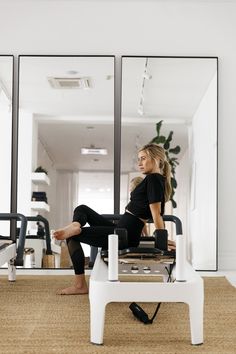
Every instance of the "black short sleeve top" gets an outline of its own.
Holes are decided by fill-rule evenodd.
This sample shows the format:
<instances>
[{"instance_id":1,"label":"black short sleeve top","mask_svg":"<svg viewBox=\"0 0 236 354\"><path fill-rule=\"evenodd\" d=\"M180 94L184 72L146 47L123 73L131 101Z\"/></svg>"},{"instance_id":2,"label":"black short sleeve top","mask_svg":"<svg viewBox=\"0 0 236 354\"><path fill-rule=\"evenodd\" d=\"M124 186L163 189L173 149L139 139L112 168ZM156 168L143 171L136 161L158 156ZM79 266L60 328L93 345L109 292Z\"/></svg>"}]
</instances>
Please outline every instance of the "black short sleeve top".
<instances>
[{"instance_id":1,"label":"black short sleeve top","mask_svg":"<svg viewBox=\"0 0 236 354\"><path fill-rule=\"evenodd\" d=\"M146 176L140 184L131 192L130 197L130 201L127 206L126 209L138 217L144 219L148 219L152 217L151 212L149 205L150 204L158 202L161 202L161 215L165 214L164 213L165 197L164 198L165 186L165 177L158 173L153 173Z\"/></svg>"}]
</instances>

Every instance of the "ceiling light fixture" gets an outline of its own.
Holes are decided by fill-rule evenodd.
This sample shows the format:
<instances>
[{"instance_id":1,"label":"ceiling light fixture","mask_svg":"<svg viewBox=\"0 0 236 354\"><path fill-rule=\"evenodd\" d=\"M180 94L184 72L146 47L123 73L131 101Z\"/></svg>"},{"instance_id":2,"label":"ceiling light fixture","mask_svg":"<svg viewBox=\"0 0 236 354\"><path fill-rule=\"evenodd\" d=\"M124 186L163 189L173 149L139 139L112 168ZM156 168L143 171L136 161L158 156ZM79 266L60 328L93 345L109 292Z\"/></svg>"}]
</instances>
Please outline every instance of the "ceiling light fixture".
<instances>
[{"instance_id":1,"label":"ceiling light fixture","mask_svg":"<svg viewBox=\"0 0 236 354\"><path fill-rule=\"evenodd\" d=\"M144 71L142 75L143 80L142 81L141 93L140 98L138 109L137 111L139 115L143 116L144 114L144 94L145 84L146 80L150 80L152 77L153 76L148 73L148 58L146 58L145 62Z\"/></svg>"},{"instance_id":2,"label":"ceiling light fixture","mask_svg":"<svg viewBox=\"0 0 236 354\"><path fill-rule=\"evenodd\" d=\"M105 148L98 148L92 145L89 147L85 147L81 148L81 154L84 155L107 155L108 153L107 149Z\"/></svg>"},{"instance_id":3,"label":"ceiling light fixture","mask_svg":"<svg viewBox=\"0 0 236 354\"><path fill-rule=\"evenodd\" d=\"M145 78L147 80L151 80L152 79L152 75L151 75L146 72L143 73L143 78Z\"/></svg>"},{"instance_id":4,"label":"ceiling light fixture","mask_svg":"<svg viewBox=\"0 0 236 354\"><path fill-rule=\"evenodd\" d=\"M143 105L140 105L137 111L139 114L139 115L143 116L144 112L143 109Z\"/></svg>"},{"instance_id":5,"label":"ceiling light fixture","mask_svg":"<svg viewBox=\"0 0 236 354\"><path fill-rule=\"evenodd\" d=\"M91 78L89 77L72 77L74 78L68 77L49 77L47 78L50 85L53 89L82 89L84 90L89 89L92 87L91 82Z\"/></svg>"}]
</instances>

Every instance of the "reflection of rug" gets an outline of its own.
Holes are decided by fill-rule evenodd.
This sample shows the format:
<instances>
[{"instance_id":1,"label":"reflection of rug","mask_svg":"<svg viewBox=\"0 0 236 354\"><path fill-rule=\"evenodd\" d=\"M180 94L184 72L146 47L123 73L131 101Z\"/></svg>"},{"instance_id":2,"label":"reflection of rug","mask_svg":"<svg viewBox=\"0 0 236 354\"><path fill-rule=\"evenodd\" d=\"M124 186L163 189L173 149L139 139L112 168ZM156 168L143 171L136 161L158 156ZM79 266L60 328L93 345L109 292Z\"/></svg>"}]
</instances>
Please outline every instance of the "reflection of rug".
<instances>
[{"instance_id":1,"label":"reflection of rug","mask_svg":"<svg viewBox=\"0 0 236 354\"><path fill-rule=\"evenodd\" d=\"M129 303L114 303L107 305L104 338L104 346L97 346L89 343L89 305L88 296L61 296L55 295L56 289L69 285L73 278L72 276L59 276L17 276L16 283L9 283L6 276L0 276L0 299L1 303L0 328L0 353L5 354L62 354L125 353L129 354L138 353L148 353L170 354L174 353L229 354L236 353L236 288L232 287L224 277L204 278L205 284L205 343L200 346L192 346L190 340L188 309L187 305L182 303L163 303L160 308L157 317L152 325L145 325L136 321L128 307ZM150 316L155 311L156 304L147 303L141 305Z\"/></svg>"},{"instance_id":2,"label":"reflection of rug","mask_svg":"<svg viewBox=\"0 0 236 354\"><path fill-rule=\"evenodd\" d=\"M64 241L62 241L61 244L61 249L60 266L62 268L71 268L71 263L69 254L66 242Z\"/></svg>"}]
</instances>

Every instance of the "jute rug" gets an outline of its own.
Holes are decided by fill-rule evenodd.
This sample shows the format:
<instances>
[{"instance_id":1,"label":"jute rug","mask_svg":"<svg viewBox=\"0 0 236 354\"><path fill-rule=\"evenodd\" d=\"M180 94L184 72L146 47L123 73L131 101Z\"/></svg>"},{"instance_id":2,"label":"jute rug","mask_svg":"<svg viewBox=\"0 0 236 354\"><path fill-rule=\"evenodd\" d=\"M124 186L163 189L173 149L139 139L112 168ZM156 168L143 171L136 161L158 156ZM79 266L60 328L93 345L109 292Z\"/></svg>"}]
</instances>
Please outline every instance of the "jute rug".
<instances>
[{"instance_id":1,"label":"jute rug","mask_svg":"<svg viewBox=\"0 0 236 354\"><path fill-rule=\"evenodd\" d=\"M0 276L0 354L54 354L77 354L84 353L89 354L100 353L104 354L119 353L135 354L133 353L186 354L196 353L201 354L231 354L236 353L236 289L223 277L204 278L205 288L204 344L200 346L191 346L188 312L188 305L181 303L163 303L160 308L157 317L152 325L145 325L135 319L128 307L129 303L112 303L107 306L104 339L104 345L100 346L90 344L89 337L89 303L88 296L59 296L55 294L57 289L70 284L73 276L61 276L18 276L16 283L9 283L6 276ZM156 308L156 304L142 304L144 309L151 316Z\"/></svg>"}]
</instances>

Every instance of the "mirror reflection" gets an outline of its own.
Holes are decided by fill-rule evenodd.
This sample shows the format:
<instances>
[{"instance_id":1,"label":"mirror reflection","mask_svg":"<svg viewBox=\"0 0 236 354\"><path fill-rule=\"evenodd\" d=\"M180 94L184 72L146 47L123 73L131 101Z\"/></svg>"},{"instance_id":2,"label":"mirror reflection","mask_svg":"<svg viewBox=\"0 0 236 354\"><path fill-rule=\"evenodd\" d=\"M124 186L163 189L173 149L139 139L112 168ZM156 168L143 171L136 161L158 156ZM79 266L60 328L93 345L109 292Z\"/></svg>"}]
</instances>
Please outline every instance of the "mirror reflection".
<instances>
[{"instance_id":1,"label":"mirror reflection","mask_svg":"<svg viewBox=\"0 0 236 354\"><path fill-rule=\"evenodd\" d=\"M137 168L136 153L141 146L148 143L156 137L161 136L165 137L162 143L170 138L170 148L180 147L180 151L168 155L176 160L175 177L177 184L173 198L175 202L167 202L165 214L174 214L181 219L186 240L186 248L187 256L196 270L217 270L217 264L217 126L217 58L157 57L126 57L122 57L122 99L121 164L121 200L120 207L123 211L129 199L129 188L132 178L140 175ZM168 230L172 239L176 238L172 230Z\"/></svg>"},{"instance_id":2,"label":"mirror reflection","mask_svg":"<svg viewBox=\"0 0 236 354\"><path fill-rule=\"evenodd\" d=\"M13 69L13 56L6 56L0 56L0 164L2 173L1 173L0 196L1 194L0 203L0 213L10 213L11 207L11 161L12 131L12 91ZM1 221L0 226L0 236L10 236L10 223L7 221Z\"/></svg>"},{"instance_id":3,"label":"mirror reflection","mask_svg":"<svg viewBox=\"0 0 236 354\"><path fill-rule=\"evenodd\" d=\"M39 214L48 220L50 230L57 229L71 222L73 210L78 204L85 204L92 207L100 213L113 213L113 200L114 138L113 134L114 120L114 56L21 56L19 70L19 132L18 155L18 212L22 213L27 216L35 216ZM39 268L49 261L45 256L44 225L31 220L28 226L26 244L27 249L26 258L31 261L26 266ZM65 244L57 241L52 243L53 258L50 267L71 267ZM85 247L85 256L90 252L89 246Z\"/></svg>"}]
</instances>

